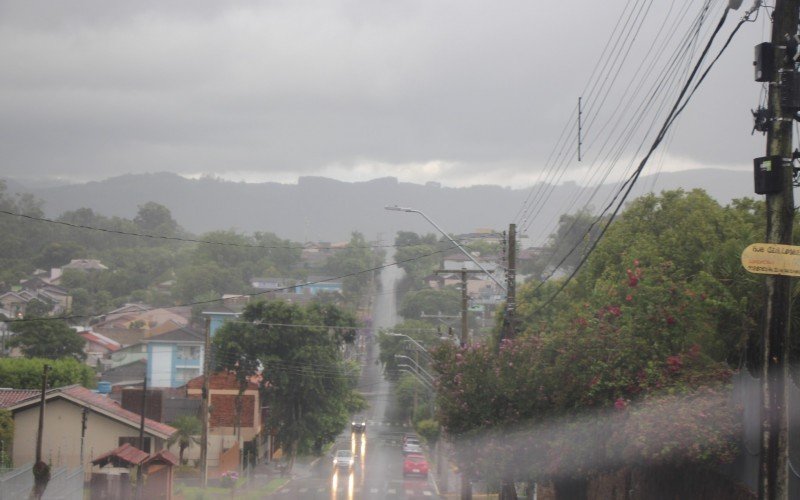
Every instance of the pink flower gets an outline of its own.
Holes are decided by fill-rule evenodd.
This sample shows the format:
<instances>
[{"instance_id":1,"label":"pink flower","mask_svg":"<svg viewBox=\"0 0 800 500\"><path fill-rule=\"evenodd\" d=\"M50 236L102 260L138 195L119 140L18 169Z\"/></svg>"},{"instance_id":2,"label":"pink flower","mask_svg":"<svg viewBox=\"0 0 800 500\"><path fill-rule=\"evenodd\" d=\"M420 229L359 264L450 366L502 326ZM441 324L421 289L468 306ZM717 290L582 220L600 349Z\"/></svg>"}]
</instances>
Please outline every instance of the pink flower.
<instances>
[{"instance_id":1,"label":"pink flower","mask_svg":"<svg viewBox=\"0 0 800 500\"><path fill-rule=\"evenodd\" d=\"M631 302L633 299L632 295L630 294L629 293L626 297L626 301Z\"/></svg>"},{"instance_id":2,"label":"pink flower","mask_svg":"<svg viewBox=\"0 0 800 500\"><path fill-rule=\"evenodd\" d=\"M676 319L672 316L668 316L666 319L667 324L669 325L673 325L676 323Z\"/></svg>"},{"instance_id":3,"label":"pink flower","mask_svg":"<svg viewBox=\"0 0 800 500\"><path fill-rule=\"evenodd\" d=\"M613 315L613 316L618 317L621 315L621 311L620 307L615 305L616 306L611 306L608 308L608 312Z\"/></svg>"},{"instance_id":4,"label":"pink flower","mask_svg":"<svg viewBox=\"0 0 800 500\"><path fill-rule=\"evenodd\" d=\"M623 410L627 407L627 403L624 399L620 397L621 398L617 398L614 404L615 409L619 410Z\"/></svg>"}]
</instances>

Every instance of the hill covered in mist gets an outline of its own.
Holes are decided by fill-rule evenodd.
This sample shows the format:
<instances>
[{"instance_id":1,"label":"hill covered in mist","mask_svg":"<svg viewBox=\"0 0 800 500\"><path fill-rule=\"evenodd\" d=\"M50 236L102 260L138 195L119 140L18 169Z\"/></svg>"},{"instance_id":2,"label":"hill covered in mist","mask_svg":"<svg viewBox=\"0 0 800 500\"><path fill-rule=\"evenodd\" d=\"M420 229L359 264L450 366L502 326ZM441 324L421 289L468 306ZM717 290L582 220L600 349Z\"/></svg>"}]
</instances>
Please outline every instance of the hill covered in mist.
<instances>
[{"instance_id":1,"label":"hill covered in mist","mask_svg":"<svg viewBox=\"0 0 800 500\"><path fill-rule=\"evenodd\" d=\"M392 177L352 183L317 177L300 177L298 184L260 183L238 183L209 178L187 179L169 172L120 176L101 181L58 186L40 186L7 180L10 192L29 192L45 201L44 210L48 216L55 217L68 210L87 207L104 216L134 217L140 204L153 201L168 207L179 224L188 230L197 233L219 229L235 229L246 232L269 231L296 241L345 241L353 230L361 231L369 239L391 239L397 230L435 232L434 228L417 215L384 211L386 205L410 206L423 211L448 231L454 233L471 232L478 228L504 229L516 216L530 194L539 201L552 189L548 202L537 204L540 208L528 232L533 242L544 240L559 216L578 195L584 201L589 195L573 183L551 186L537 185L532 188L514 189L495 186L474 186L463 188L442 187L435 182L424 185L400 182ZM724 205L736 197L754 197L751 172L711 169L703 169L641 177L630 198L652 190L702 188ZM596 209L605 205L618 187L615 183L599 187L592 204ZM580 201L568 212L574 212L584 204Z\"/></svg>"}]
</instances>

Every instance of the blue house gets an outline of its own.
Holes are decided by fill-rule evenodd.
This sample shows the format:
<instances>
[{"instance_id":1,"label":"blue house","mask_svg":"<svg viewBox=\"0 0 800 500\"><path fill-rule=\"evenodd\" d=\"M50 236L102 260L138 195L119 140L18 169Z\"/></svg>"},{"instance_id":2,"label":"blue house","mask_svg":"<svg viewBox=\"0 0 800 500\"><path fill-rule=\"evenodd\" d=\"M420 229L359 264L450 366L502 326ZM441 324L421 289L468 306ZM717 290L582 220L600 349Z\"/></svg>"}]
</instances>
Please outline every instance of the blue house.
<instances>
[{"instance_id":1,"label":"blue house","mask_svg":"<svg viewBox=\"0 0 800 500\"><path fill-rule=\"evenodd\" d=\"M149 387L179 387L203 373L204 341L204 333L189 327L184 327L145 339L147 354L147 383Z\"/></svg>"},{"instance_id":2,"label":"blue house","mask_svg":"<svg viewBox=\"0 0 800 500\"><path fill-rule=\"evenodd\" d=\"M211 338L213 338L217 330L224 324L229 321L237 319L240 315L240 313L224 307L206 310L202 311L202 315L210 319L209 329Z\"/></svg>"}]
</instances>

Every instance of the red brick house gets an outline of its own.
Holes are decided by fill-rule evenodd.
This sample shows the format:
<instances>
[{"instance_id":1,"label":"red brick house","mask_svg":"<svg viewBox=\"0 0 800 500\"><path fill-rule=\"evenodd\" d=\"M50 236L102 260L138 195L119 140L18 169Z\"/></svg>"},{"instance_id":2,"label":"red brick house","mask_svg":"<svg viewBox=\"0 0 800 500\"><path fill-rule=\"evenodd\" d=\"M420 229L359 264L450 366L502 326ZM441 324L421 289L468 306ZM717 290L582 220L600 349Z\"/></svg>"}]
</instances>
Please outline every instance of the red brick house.
<instances>
[{"instance_id":1,"label":"red brick house","mask_svg":"<svg viewBox=\"0 0 800 500\"><path fill-rule=\"evenodd\" d=\"M241 424L241 433L237 436L236 421L236 400L239 393L239 384L234 374L229 372L218 372L211 375L209 383L210 406L208 452L210 468L218 466L220 457L223 453L238 444L240 449L253 449L259 457L263 456L266 448L262 434L262 418L258 384L253 381L249 382L242 396ZM189 381L185 387L189 398L201 398L204 377L200 376ZM193 445L188 451L187 456L191 459L199 457L199 446Z\"/></svg>"}]
</instances>

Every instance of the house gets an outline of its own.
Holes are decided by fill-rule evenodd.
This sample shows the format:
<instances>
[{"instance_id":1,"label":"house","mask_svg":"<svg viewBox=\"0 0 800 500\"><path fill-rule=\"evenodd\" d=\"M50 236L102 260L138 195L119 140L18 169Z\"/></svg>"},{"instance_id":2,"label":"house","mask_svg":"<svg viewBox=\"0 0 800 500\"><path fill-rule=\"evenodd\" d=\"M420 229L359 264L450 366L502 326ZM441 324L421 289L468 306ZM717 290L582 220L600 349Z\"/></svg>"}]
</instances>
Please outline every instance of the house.
<instances>
[{"instance_id":1,"label":"house","mask_svg":"<svg viewBox=\"0 0 800 500\"><path fill-rule=\"evenodd\" d=\"M236 428L236 399L239 392L239 384L234 373L229 372L216 372L209 377L209 403L210 409L209 424L208 454L210 467L218 466L223 455L227 450L237 446L246 452L250 451L259 457L263 457L270 449L268 437L262 435L262 412L258 384L254 381L249 381L242 396L241 434L237 437ZM203 384L203 377L197 377L186 384L187 397L201 399ZM187 458L199 457L199 448L194 446L188 450Z\"/></svg>"},{"instance_id":2,"label":"house","mask_svg":"<svg viewBox=\"0 0 800 500\"><path fill-rule=\"evenodd\" d=\"M153 329L169 323L176 323L182 326L189 324L189 317L185 309L178 312L165 308L157 308L153 309L139 304L130 304L125 307L106 314L103 320L93 326L94 331L104 333L108 330L130 329L142 331L142 336L148 336Z\"/></svg>"},{"instance_id":3,"label":"house","mask_svg":"<svg viewBox=\"0 0 800 500\"><path fill-rule=\"evenodd\" d=\"M311 275L306 280L302 280L289 278L253 278L250 285L257 290L272 291L276 292L275 296L282 295L316 295L323 292L332 293L341 293L343 290L343 283L335 278L327 276Z\"/></svg>"},{"instance_id":4,"label":"house","mask_svg":"<svg viewBox=\"0 0 800 500\"><path fill-rule=\"evenodd\" d=\"M47 390L45 397L46 401L42 447L43 458L53 466L83 467L87 470L92 460L108 450L114 449L125 443L138 443L140 415L126 410L106 396L77 385ZM34 462L36 442L32 437L37 435L41 394L36 393L12 403L5 408L12 412L14 423L14 436L12 452L12 460L16 465ZM145 451L154 453L165 449L167 439L177 431L173 427L146 418L144 422ZM10 390L0 390L1 394Z\"/></svg>"},{"instance_id":5,"label":"house","mask_svg":"<svg viewBox=\"0 0 800 500\"><path fill-rule=\"evenodd\" d=\"M24 316L27 303L31 300L32 296L11 291L0 294L0 307L10 313L10 317L16 317L20 318Z\"/></svg>"},{"instance_id":6,"label":"house","mask_svg":"<svg viewBox=\"0 0 800 500\"><path fill-rule=\"evenodd\" d=\"M178 329L148 338L144 341L147 349L147 382L149 387L179 387L196 377L202 375L205 337L203 332L187 327Z\"/></svg>"},{"instance_id":7,"label":"house","mask_svg":"<svg viewBox=\"0 0 800 500\"><path fill-rule=\"evenodd\" d=\"M209 319L209 326L210 336L213 338L217 330L224 324L229 321L237 320L241 313L225 306L220 306L202 311L202 315Z\"/></svg>"},{"instance_id":8,"label":"house","mask_svg":"<svg viewBox=\"0 0 800 500\"><path fill-rule=\"evenodd\" d=\"M115 352L121 349L121 344L107 337L89 330L77 332L86 342L83 350L86 355L86 364L93 367L103 364L110 364L110 355Z\"/></svg>"},{"instance_id":9,"label":"house","mask_svg":"<svg viewBox=\"0 0 800 500\"><path fill-rule=\"evenodd\" d=\"M70 269L74 270L85 271L99 271L108 270L108 267L102 264L100 260L94 259L72 259L69 264L62 266L62 271Z\"/></svg>"},{"instance_id":10,"label":"house","mask_svg":"<svg viewBox=\"0 0 800 500\"><path fill-rule=\"evenodd\" d=\"M70 309L72 304L72 299L67 289L61 287L43 278L34 276L34 277L20 281L20 285L21 289L26 291L43 301L53 303L56 307L54 313L58 313L66 311Z\"/></svg>"},{"instance_id":11,"label":"house","mask_svg":"<svg viewBox=\"0 0 800 500\"><path fill-rule=\"evenodd\" d=\"M91 491L91 498L96 499L124 499L132 497L133 487L130 478L134 475L133 468L138 466L142 468L144 481L142 493L142 497L152 500L161 499L168 500L172 498L173 486L173 467L178 465L178 459L169 450L162 450L154 454L145 453L129 443L125 443L93 460L91 464L97 468L92 472Z\"/></svg>"},{"instance_id":12,"label":"house","mask_svg":"<svg viewBox=\"0 0 800 500\"><path fill-rule=\"evenodd\" d=\"M102 372L101 377L101 381L111 384L113 392L115 387L120 386L127 386L142 385L145 378L147 369L146 346L141 344L144 349L142 358L134 359L126 363L117 365Z\"/></svg>"},{"instance_id":13,"label":"house","mask_svg":"<svg viewBox=\"0 0 800 500\"><path fill-rule=\"evenodd\" d=\"M146 363L147 357L147 351L146 344L141 341L143 339L137 338L133 344L127 345L112 353L110 357L109 370L121 367L137 361L142 361ZM126 336L116 335L112 333L106 333L107 336L117 339L125 339ZM105 375L106 371L103 372Z\"/></svg>"}]
</instances>

